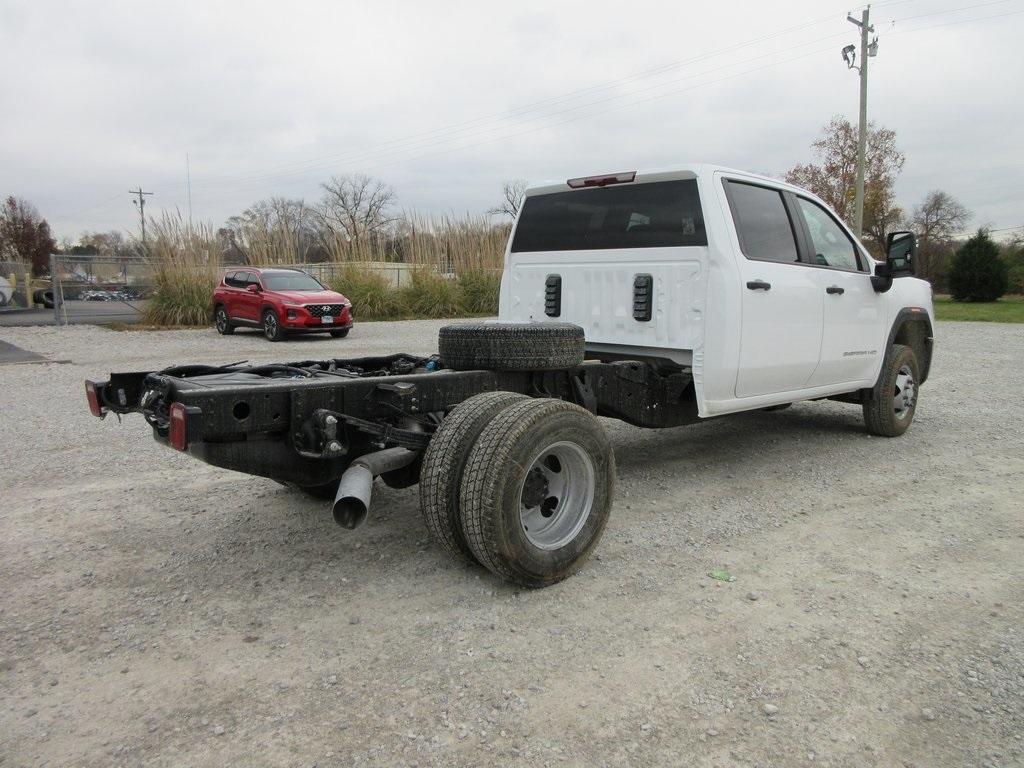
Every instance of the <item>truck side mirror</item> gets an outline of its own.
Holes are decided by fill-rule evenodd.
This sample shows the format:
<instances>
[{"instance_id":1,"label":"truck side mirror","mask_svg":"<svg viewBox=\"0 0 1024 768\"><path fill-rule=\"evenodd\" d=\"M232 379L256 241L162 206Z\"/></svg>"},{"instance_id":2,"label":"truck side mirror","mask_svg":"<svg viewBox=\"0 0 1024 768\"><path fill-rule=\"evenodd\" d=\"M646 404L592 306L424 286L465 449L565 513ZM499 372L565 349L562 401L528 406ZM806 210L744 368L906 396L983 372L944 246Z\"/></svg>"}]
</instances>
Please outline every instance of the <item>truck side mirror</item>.
<instances>
[{"instance_id":1,"label":"truck side mirror","mask_svg":"<svg viewBox=\"0 0 1024 768\"><path fill-rule=\"evenodd\" d=\"M879 263L875 265L874 273L870 279L873 287L876 292L881 293L887 292L892 286L892 278L890 274L889 265L886 263Z\"/></svg>"},{"instance_id":2,"label":"truck side mirror","mask_svg":"<svg viewBox=\"0 0 1024 768\"><path fill-rule=\"evenodd\" d=\"M888 269L889 277L893 278L913 275L917 246L916 236L912 232L906 231L890 232L887 237L886 250L887 257L886 262Z\"/></svg>"}]
</instances>

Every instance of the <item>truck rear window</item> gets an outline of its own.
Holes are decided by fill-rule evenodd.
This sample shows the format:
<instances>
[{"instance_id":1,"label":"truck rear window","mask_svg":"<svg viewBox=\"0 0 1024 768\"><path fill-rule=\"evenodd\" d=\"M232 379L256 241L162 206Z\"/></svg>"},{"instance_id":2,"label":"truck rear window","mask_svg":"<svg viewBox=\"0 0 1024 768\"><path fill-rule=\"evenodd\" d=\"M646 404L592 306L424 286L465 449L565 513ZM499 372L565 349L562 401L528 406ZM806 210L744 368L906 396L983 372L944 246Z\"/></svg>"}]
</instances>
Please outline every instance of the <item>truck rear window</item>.
<instances>
[{"instance_id":1,"label":"truck rear window","mask_svg":"<svg viewBox=\"0 0 1024 768\"><path fill-rule=\"evenodd\" d=\"M511 247L511 252L557 251L688 246L704 246L707 241L696 180L673 181L622 185L530 196L526 198L515 231Z\"/></svg>"}]
</instances>

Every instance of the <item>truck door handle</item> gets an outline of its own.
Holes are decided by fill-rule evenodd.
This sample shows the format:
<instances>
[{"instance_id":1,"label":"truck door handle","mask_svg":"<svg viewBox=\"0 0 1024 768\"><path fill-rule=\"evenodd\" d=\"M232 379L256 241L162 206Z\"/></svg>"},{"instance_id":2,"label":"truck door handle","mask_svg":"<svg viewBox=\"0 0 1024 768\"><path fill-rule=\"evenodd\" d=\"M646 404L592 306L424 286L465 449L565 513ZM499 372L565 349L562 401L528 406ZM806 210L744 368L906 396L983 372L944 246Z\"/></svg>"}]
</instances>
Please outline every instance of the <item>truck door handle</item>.
<instances>
[{"instance_id":1,"label":"truck door handle","mask_svg":"<svg viewBox=\"0 0 1024 768\"><path fill-rule=\"evenodd\" d=\"M762 290L766 291L771 289L771 284L762 280L756 280L752 281L748 281L746 284L746 287L751 290Z\"/></svg>"},{"instance_id":2,"label":"truck door handle","mask_svg":"<svg viewBox=\"0 0 1024 768\"><path fill-rule=\"evenodd\" d=\"M831 295L834 294L843 294L845 291L845 289L839 286L833 285L826 288L826 293Z\"/></svg>"}]
</instances>

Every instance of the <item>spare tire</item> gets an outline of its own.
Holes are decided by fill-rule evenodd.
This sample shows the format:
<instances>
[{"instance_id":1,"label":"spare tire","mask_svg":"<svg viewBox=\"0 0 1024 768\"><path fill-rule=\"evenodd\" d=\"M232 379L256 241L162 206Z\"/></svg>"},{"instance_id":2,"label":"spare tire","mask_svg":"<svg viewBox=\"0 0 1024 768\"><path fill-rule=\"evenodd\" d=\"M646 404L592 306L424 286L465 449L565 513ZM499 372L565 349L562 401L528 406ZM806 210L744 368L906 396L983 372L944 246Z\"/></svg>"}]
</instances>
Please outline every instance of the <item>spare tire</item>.
<instances>
[{"instance_id":1,"label":"spare tire","mask_svg":"<svg viewBox=\"0 0 1024 768\"><path fill-rule=\"evenodd\" d=\"M445 367L456 370L500 370L504 371L565 369L580 365L584 359L584 330L579 326L568 323L458 323L442 327L438 339L440 355Z\"/></svg>"}]
</instances>

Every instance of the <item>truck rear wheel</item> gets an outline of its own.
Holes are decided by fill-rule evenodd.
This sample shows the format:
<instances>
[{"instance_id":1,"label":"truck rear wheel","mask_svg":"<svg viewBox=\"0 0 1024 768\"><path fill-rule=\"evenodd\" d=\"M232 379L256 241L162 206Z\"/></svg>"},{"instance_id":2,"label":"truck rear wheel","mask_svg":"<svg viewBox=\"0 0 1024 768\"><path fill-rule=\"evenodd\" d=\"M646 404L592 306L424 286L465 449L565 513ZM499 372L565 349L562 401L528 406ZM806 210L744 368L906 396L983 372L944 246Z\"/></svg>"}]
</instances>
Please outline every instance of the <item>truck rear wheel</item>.
<instances>
[{"instance_id":1,"label":"truck rear wheel","mask_svg":"<svg viewBox=\"0 0 1024 768\"><path fill-rule=\"evenodd\" d=\"M527 324L505 323L458 323L442 327L438 337L439 353L445 366L454 370L554 370L579 366L584 360L584 330L579 326L568 323L539 323Z\"/></svg>"},{"instance_id":2,"label":"truck rear wheel","mask_svg":"<svg viewBox=\"0 0 1024 768\"><path fill-rule=\"evenodd\" d=\"M918 361L911 347L896 344L892 347L885 361L877 384L868 394L863 403L863 410L866 427L869 433L880 436L893 437L901 435L909 428L915 414L920 377Z\"/></svg>"},{"instance_id":3,"label":"truck rear wheel","mask_svg":"<svg viewBox=\"0 0 1024 768\"><path fill-rule=\"evenodd\" d=\"M463 531L470 548L480 563L502 578L529 587L545 587L568 577L590 554L599 541L609 517L614 490L615 461L609 439L595 416L575 404L552 399L533 399L511 405L499 413L482 432L471 451L462 478L460 502Z\"/></svg>"},{"instance_id":4,"label":"truck rear wheel","mask_svg":"<svg viewBox=\"0 0 1024 768\"><path fill-rule=\"evenodd\" d=\"M462 531L459 498L461 480L468 456L479 435L497 414L514 403L524 400L527 396L512 392L497 391L478 394L464 401L454 408L438 428L424 454L420 482L420 504L425 523L433 538L452 555L477 563Z\"/></svg>"}]
</instances>

